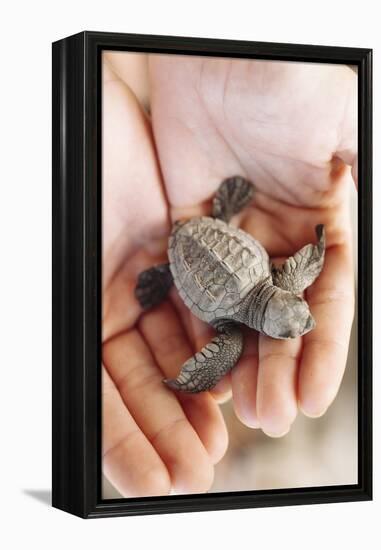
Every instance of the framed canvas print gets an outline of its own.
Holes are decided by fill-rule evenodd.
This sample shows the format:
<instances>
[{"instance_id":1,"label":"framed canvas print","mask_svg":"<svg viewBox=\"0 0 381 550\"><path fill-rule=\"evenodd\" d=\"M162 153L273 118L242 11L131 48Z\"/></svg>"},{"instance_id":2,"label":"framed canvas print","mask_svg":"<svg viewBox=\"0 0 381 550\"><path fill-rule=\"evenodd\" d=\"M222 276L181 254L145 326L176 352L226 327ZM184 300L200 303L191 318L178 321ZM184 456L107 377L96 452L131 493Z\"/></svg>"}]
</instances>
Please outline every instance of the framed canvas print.
<instances>
[{"instance_id":1,"label":"framed canvas print","mask_svg":"<svg viewBox=\"0 0 381 550\"><path fill-rule=\"evenodd\" d=\"M95 517L363 500L372 499L372 465L371 178L371 53L369 49L85 32L53 43L53 506L83 517Z\"/></svg>"}]
</instances>

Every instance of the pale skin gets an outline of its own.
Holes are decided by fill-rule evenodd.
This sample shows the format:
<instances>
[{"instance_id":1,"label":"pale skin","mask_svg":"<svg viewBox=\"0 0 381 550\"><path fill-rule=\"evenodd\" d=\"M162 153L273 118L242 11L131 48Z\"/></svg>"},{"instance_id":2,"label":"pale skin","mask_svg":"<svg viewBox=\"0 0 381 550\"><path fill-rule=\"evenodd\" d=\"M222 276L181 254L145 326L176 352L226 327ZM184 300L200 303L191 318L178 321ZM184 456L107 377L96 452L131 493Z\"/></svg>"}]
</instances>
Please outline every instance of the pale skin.
<instances>
[{"instance_id":1,"label":"pale skin","mask_svg":"<svg viewBox=\"0 0 381 550\"><path fill-rule=\"evenodd\" d=\"M166 56L151 56L148 61L152 118L147 117L126 79L122 60L110 54L104 68L104 136L103 365L103 449L105 474L124 496L203 492L211 488L214 466L226 452L228 436L218 403L232 396L235 413L246 426L262 429L268 436L279 437L288 432L299 410L310 418L323 415L337 394L344 371L354 310L354 289L349 210L349 194L356 172L356 75L349 67ZM245 351L239 363L212 392L194 395L175 393L162 384L162 379L176 377L182 363L210 339L213 330L191 315L173 289L168 300L143 316L133 292L138 272L166 259L167 236L173 220L210 212L210 199L223 178L238 174L253 181L257 189L253 203L236 221L263 244L273 259L285 258L315 238L314 227L322 222L326 227L327 247L324 271L305 294L317 327L300 339L275 340L250 330L245 332Z\"/></svg>"}]
</instances>

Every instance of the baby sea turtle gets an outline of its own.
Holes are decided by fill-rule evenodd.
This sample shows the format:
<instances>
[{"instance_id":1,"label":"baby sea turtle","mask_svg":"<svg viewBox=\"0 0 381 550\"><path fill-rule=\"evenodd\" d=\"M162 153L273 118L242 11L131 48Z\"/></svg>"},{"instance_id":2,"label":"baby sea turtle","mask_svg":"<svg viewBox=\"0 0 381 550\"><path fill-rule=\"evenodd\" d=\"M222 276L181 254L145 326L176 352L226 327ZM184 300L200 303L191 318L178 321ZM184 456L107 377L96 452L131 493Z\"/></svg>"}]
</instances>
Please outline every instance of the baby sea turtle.
<instances>
[{"instance_id":1,"label":"baby sea turtle","mask_svg":"<svg viewBox=\"0 0 381 550\"><path fill-rule=\"evenodd\" d=\"M229 224L231 217L243 209L252 199L254 188L250 182L238 175L223 181L214 197L211 217L203 216L175 223L170 236L168 252L169 263L155 266L141 273L134 293L144 310L163 302L174 282L183 301L194 315L213 326L218 334L199 352L185 362L177 378L163 381L172 389L195 393L212 389L223 376L234 367L241 355L243 347L242 323L273 338L282 339L294 338L305 334L316 326L307 303L299 295L317 278L323 267L325 250L325 234L323 225L316 225L317 245L308 244L278 267L271 264L268 254L261 244L249 234Z\"/></svg>"}]
</instances>

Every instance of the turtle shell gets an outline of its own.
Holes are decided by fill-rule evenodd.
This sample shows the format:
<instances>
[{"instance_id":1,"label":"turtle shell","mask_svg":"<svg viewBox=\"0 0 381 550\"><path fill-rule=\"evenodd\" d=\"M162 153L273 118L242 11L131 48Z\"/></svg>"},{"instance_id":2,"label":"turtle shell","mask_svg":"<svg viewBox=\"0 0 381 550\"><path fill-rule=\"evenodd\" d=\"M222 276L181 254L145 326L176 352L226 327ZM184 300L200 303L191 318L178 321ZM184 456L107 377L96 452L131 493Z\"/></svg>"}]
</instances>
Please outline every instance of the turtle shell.
<instances>
[{"instance_id":1,"label":"turtle shell","mask_svg":"<svg viewBox=\"0 0 381 550\"><path fill-rule=\"evenodd\" d=\"M198 217L185 222L177 222L174 226L169 241L168 255L170 262L170 267L176 286L183 301L195 315L204 321L209 322L219 318L229 318L239 310L241 302L254 286L262 280L270 276L269 261L268 255L262 245L247 233L220 220L207 217Z\"/></svg>"}]
</instances>

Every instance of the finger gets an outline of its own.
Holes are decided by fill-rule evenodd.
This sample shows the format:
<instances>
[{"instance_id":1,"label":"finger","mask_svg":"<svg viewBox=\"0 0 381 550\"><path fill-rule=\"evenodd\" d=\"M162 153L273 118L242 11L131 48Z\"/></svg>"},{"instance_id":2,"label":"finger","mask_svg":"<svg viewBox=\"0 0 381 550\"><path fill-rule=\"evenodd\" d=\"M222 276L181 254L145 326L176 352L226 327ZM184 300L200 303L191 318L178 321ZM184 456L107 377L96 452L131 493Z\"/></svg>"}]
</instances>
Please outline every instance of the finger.
<instances>
[{"instance_id":1,"label":"finger","mask_svg":"<svg viewBox=\"0 0 381 550\"><path fill-rule=\"evenodd\" d=\"M257 386L258 364L258 337L257 333L251 330L245 332L245 345L242 357L239 362L233 369L231 374L233 401L235 413L242 423L251 428L258 428L260 427L256 409L257 409Z\"/></svg>"},{"instance_id":2,"label":"finger","mask_svg":"<svg viewBox=\"0 0 381 550\"><path fill-rule=\"evenodd\" d=\"M341 245L330 248L326 252L325 266L319 278L307 291L307 301L316 322L316 328L305 336L299 378L298 393L300 408L307 416L316 417L321 416L332 402L338 391L345 368L354 313L354 291L352 257L350 247Z\"/></svg>"},{"instance_id":3,"label":"finger","mask_svg":"<svg viewBox=\"0 0 381 550\"><path fill-rule=\"evenodd\" d=\"M213 468L210 458L193 427L192 427L174 393L164 386L162 382L162 374L139 332L135 329L118 336L104 345L104 361L111 376L121 395L124 402L135 421L154 447L167 467L175 492L183 493L205 492L210 488L213 478Z\"/></svg>"},{"instance_id":4,"label":"finger","mask_svg":"<svg viewBox=\"0 0 381 550\"><path fill-rule=\"evenodd\" d=\"M223 404L230 400L232 396L232 390L231 373L227 373L216 385L210 392L211 395L218 404Z\"/></svg>"},{"instance_id":5,"label":"finger","mask_svg":"<svg viewBox=\"0 0 381 550\"><path fill-rule=\"evenodd\" d=\"M159 307L154 309L143 316L139 323L139 328L156 361L166 378L176 378L182 364L193 355L192 348L178 316L170 303L164 303ZM196 431L214 463L218 462L227 450L228 438L224 420L218 406L208 392L193 395L177 392L177 396L187 417Z\"/></svg>"},{"instance_id":6,"label":"finger","mask_svg":"<svg viewBox=\"0 0 381 550\"><path fill-rule=\"evenodd\" d=\"M102 373L102 403L103 407L102 428L102 464L104 474L121 494L126 497L164 495L170 493L171 483L168 471L154 448L137 425L123 402L119 393L105 368Z\"/></svg>"},{"instance_id":7,"label":"finger","mask_svg":"<svg viewBox=\"0 0 381 550\"><path fill-rule=\"evenodd\" d=\"M102 183L103 191L103 219L102 232L103 256L108 259L103 266L102 280L105 288L124 263L126 257L137 245L164 237L168 232L168 210L162 185L160 169L157 160L151 131L145 114L133 93L105 63L104 67L103 102L103 173Z\"/></svg>"},{"instance_id":8,"label":"finger","mask_svg":"<svg viewBox=\"0 0 381 550\"><path fill-rule=\"evenodd\" d=\"M205 345L209 343L216 334L216 333L211 326L192 315L190 320L191 320L192 331L194 340L194 346L197 351L201 350ZM216 401L218 403L222 403L228 400L231 396L231 381L229 373L222 378L222 379L210 392Z\"/></svg>"},{"instance_id":9,"label":"finger","mask_svg":"<svg viewBox=\"0 0 381 550\"><path fill-rule=\"evenodd\" d=\"M132 328L141 314L143 310L135 296L135 290L138 274L150 267L167 261L166 253L152 255L144 249L140 249L137 253L133 254L117 273L103 294L102 309L102 341L104 342L118 334Z\"/></svg>"},{"instance_id":10,"label":"finger","mask_svg":"<svg viewBox=\"0 0 381 550\"><path fill-rule=\"evenodd\" d=\"M149 106L149 100L148 63L148 58L147 54L140 53L138 54L130 52L106 51L102 53L106 62L105 65L109 64L121 80L132 90L135 95L144 106Z\"/></svg>"},{"instance_id":11,"label":"finger","mask_svg":"<svg viewBox=\"0 0 381 550\"><path fill-rule=\"evenodd\" d=\"M258 352L259 356L257 399L257 412L260 425L263 431L269 436L278 437L285 435L288 431L297 414L296 380L298 360L301 348L301 338L286 340L277 340L261 334L259 338Z\"/></svg>"}]
</instances>

